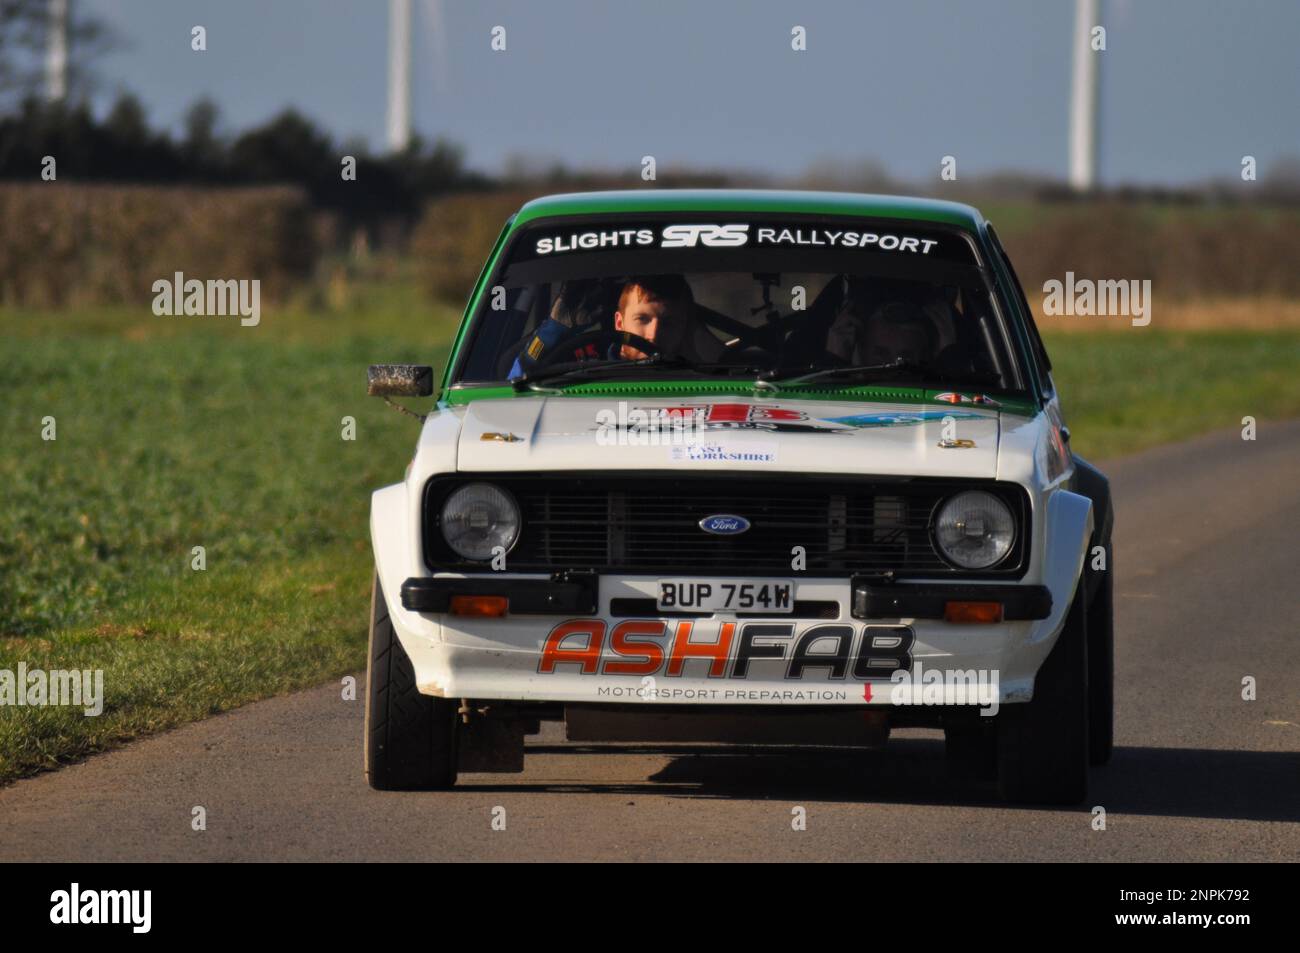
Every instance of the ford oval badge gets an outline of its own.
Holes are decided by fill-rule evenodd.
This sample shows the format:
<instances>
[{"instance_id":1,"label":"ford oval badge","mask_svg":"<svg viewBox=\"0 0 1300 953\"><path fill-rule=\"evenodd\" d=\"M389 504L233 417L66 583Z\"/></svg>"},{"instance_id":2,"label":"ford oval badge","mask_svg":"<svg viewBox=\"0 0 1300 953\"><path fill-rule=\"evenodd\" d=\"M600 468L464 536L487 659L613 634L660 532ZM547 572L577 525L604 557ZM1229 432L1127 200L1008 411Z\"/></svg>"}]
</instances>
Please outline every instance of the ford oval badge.
<instances>
[{"instance_id":1,"label":"ford oval badge","mask_svg":"<svg viewBox=\"0 0 1300 953\"><path fill-rule=\"evenodd\" d=\"M729 514L720 514L706 517L699 522L699 527L705 532L716 535L736 535L746 532L750 527L750 522L743 517Z\"/></svg>"}]
</instances>

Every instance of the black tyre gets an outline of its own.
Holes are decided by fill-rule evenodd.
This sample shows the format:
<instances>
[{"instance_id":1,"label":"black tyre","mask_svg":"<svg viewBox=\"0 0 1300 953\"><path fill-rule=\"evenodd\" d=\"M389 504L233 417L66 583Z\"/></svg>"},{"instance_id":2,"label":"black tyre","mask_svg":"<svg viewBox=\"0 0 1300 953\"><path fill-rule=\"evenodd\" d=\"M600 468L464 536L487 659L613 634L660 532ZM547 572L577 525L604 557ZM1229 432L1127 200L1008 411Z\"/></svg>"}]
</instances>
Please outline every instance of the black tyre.
<instances>
[{"instance_id":1,"label":"black tyre","mask_svg":"<svg viewBox=\"0 0 1300 953\"><path fill-rule=\"evenodd\" d=\"M1004 706L997 718L998 791L1004 800L1018 803L1077 804L1086 798L1089 757L1088 672L1085 588L1081 579L1064 628L1038 673L1031 702Z\"/></svg>"},{"instance_id":2,"label":"black tyre","mask_svg":"<svg viewBox=\"0 0 1300 953\"><path fill-rule=\"evenodd\" d=\"M1089 754L1091 765L1104 765L1110 760L1113 746L1114 678L1113 567L1111 560L1111 546L1106 544L1106 566L1087 610L1088 641L1089 717Z\"/></svg>"},{"instance_id":3,"label":"black tyre","mask_svg":"<svg viewBox=\"0 0 1300 953\"><path fill-rule=\"evenodd\" d=\"M367 679L367 703L365 725L365 770L370 786L378 790L429 790L450 788L456 781L457 706L453 701L424 695L417 691L413 667L394 630L377 576L373 584Z\"/></svg>"},{"instance_id":4,"label":"black tyre","mask_svg":"<svg viewBox=\"0 0 1300 953\"><path fill-rule=\"evenodd\" d=\"M955 719L944 726L947 773L953 780L974 781L986 781L997 777L997 744L996 719L982 717L977 714L973 717Z\"/></svg>"}]
</instances>

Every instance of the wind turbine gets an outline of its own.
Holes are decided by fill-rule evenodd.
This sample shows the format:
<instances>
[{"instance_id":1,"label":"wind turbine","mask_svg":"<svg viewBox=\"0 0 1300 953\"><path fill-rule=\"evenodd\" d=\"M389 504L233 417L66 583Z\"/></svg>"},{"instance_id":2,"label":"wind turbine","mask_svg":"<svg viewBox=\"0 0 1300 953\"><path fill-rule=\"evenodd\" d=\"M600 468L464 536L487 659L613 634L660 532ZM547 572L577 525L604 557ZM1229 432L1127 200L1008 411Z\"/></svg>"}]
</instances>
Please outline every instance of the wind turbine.
<instances>
[{"instance_id":1,"label":"wind turbine","mask_svg":"<svg viewBox=\"0 0 1300 953\"><path fill-rule=\"evenodd\" d=\"M1097 183L1097 164L1098 52L1091 50L1091 32L1098 19L1098 0L1076 0L1075 12L1069 128L1069 158L1068 181L1073 190L1084 192L1093 189Z\"/></svg>"},{"instance_id":2,"label":"wind turbine","mask_svg":"<svg viewBox=\"0 0 1300 953\"><path fill-rule=\"evenodd\" d=\"M57 102L65 100L67 93L68 39L68 0L49 0L48 9L46 64L46 97L49 102Z\"/></svg>"},{"instance_id":3,"label":"wind turbine","mask_svg":"<svg viewBox=\"0 0 1300 953\"><path fill-rule=\"evenodd\" d=\"M389 21L388 103L387 118L387 144L391 152L402 152L408 147L410 140L411 43L411 0L390 0Z\"/></svg>"}]
</instances>

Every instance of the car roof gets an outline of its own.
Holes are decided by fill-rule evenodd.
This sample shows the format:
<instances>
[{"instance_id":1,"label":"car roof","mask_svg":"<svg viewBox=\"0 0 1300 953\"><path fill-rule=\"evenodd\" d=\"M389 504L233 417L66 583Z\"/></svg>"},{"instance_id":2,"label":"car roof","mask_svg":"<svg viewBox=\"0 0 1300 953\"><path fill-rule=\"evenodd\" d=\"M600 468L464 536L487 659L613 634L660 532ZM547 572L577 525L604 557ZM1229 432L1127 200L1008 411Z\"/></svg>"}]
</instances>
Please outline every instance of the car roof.
<instances>
[{"instance_id":1,"label":"car roof","mask_svg":"<svg viewBox=\"0 0 1300 953\"><path fill-rule=\"evenodd\" d=\"M985 221L980 212L969 205L936 199L888 195L813 191L702 189L658 190L647 189L605 191L559 194L541 197L526 203L517 214L513 224L517 226L543 218L616 213L659 212L748 212L839 215L924 221L958 226L972 232L978 232Z\"/></svg>"}]
</instances>

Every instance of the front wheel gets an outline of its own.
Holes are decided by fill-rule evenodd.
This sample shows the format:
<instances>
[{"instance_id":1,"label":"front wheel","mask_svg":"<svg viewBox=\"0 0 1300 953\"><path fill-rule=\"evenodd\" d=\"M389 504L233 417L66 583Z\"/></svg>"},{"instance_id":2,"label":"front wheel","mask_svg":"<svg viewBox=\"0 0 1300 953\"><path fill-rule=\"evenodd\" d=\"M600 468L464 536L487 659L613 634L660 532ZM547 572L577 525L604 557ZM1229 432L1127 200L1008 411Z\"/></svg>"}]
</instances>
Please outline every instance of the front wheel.
<instances>
[{"instance_id":1,"label":"front wheel","mask_svg":"<svg viewBox=\"0 0 1300 953\"><path fill-rule=\"evenodd\" d=\"M1110 759L1113 747L1114 675L1114 645L1113 600L1114 572L1110 557L1111 546L1106 544L1106 568L1087 611L1089 683L1089 724L1090 760L1093 765L1105 765Z\"/></svg>"},{"instance_id":2,"label":"front wheel","mask_svg":"<svg viewBox=\"0 0 1300 953\"><path fill-rule=\"evenodd\" d=\"M1004 706L997 718L997 753L999 793L1005 801L1024 803L1075 804L1086 799L1089 761L1088 646L1085 587L1081 578L1062 632L1036 677L1032 701Z\"/></svg>"},{"instance_id":3,"label":"front wheel","mask_svg":"<svg viewBox=\"0 0 1300 953\"><path fill-rule=\"evenodd\" d=\"M457 707L454 701L422 695L416 686L413 666L394 630L382 589L376 575L373 585L367 676L367 702L365 724L365 772L371 787L378 790L435 790L453 787L457 776Z\"/></svg>"}]
</instances>

